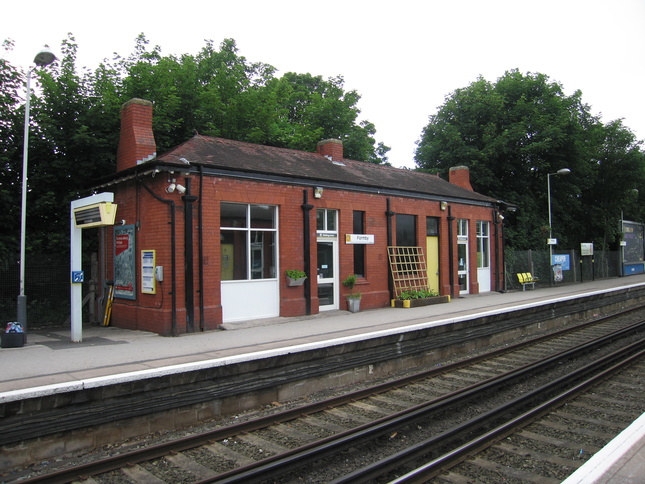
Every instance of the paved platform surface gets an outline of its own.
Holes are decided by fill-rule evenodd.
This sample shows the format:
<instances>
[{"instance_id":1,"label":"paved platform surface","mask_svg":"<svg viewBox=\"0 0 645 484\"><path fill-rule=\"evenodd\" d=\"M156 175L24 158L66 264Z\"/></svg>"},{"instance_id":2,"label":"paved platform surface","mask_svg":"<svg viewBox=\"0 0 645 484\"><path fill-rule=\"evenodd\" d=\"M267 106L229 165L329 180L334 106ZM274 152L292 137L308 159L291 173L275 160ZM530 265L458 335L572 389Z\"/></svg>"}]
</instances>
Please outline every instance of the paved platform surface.
<instances>
[{"instance_id":1,"label":"paved platform surface","mask_svg":"<svg viewBox=\"0 0 645 484\"><path fill-rule=\"evenodd\" d=\"M72 343L69 330L36 331L28 334L27 344L22 348L0 348L0 400L10 394L29 393L39 388L63 387L78 382L146 371L221 359L250 358L270 350L301 347L308 344L327 344L350 337L367 337L371 333L387 331L431 323L447 324L479 314L501 312L564 298L574 298L584 294L641 284L645 284L645 274L619 278L605 279L577 284L502 293L493 292L456 298L449 303L410 309L386 308L350 313L346 311L325 312L318 315L289 318L279 318L226 324L224 330L164 337L148 332L126 330L112 327L84 326L82 343ZM613 441L567 480L565 484L590 483L645 483L645 416Z\"/></svg>"},{"instance_id":2,"label":"paved platform surface","mask_svg":"<svg viewBox=\"0 0 645 484\"><path fill-rule=\"evenodd\" d=\"M383 308L351 313L344 311L331 311L309 316L269 319L225 324L225 330L187 334L175 337L163 337L150 332L126 330L113 327L87 326L83 327L83 342L72 343L70 330L36 331L28 334L25 347L0 349L0 394L10 391L75 381L104 376L255 353L271 349L290 347L389 330L431 322L445 324L485 312L498 312L555 299L575 297L585 293L645 283L645 274L628 277L605 279L577 284L502 293L493 292L456 298L449 303L416 308Z\"/></svg>"}]
</instances>

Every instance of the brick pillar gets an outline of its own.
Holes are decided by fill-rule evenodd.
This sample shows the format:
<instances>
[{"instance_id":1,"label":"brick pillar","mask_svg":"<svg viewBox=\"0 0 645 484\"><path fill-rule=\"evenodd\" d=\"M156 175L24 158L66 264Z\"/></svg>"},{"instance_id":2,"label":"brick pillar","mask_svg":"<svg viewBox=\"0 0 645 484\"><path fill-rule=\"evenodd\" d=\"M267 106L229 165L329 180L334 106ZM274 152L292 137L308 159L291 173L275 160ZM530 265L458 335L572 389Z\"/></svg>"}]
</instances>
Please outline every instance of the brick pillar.
<instances>
[{"instance_id":1,"label":"brick pillar","mask_svg":"<svg viewBox=\"0 0 645 484\"><path fill-rule=\"evenodd\" d=\"M341 140L333 139L329 139L318 142L317 147L317 152L322 155L330 157L334 161L343 161L343 145Z\"/></svg>"},{"instance_id":2,"label":"brick pillar","mask_svg":"<svg viewBox=\"0 0 645 484\"><path fill-rule=\"evenodd\" d=\"M156 145L152 128L152 102L145 100L135 98L125 103L121 109L121 127L119 143L117 154L117 172L130 168L150 160L156 157Z\"/></svg>"},{"instance_id":3,"label":"brick pillar","mask_svg":"<svg viewBox=\"0 0 645 484\"><path fill-rule=\"evenodd\" d=\"M464 166L458 166L456 167L451 167L449 170L449 182L451 183L467 189L473 191L470 181L469 171L468 167Z\"/></svg>"}]
</instances>

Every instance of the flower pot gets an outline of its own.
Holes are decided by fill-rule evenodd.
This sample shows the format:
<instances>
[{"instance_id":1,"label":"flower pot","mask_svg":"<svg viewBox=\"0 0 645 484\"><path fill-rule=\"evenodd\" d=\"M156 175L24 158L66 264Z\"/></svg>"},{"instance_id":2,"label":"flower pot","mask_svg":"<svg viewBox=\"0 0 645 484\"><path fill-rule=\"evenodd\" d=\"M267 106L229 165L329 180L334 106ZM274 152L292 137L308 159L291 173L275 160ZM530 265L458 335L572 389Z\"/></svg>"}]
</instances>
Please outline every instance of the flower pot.
<instances>
[{"instance_id":1,"label":"flower pot","mask_svg":"<svg viewBox=\"0 0 645 484\"><path fill-rule=\"evenodd\" d=\"M303 285L304 281L305 281L306 277L295 279L292 278L287 276L287 278L288 286L292 286L291 287L295 286L299 286Z\"/></svg>"},{"instance_id":2,"label":"flower pot","mask_svg":"<svg viewBox=\"0 0 645 484\"><path fill-rule=\"evenodd\" d=\"M361 298L347 298L348 310L349 311L353 313L361 311L360 310L360 306Z\"/></svg>"}]
</instances>

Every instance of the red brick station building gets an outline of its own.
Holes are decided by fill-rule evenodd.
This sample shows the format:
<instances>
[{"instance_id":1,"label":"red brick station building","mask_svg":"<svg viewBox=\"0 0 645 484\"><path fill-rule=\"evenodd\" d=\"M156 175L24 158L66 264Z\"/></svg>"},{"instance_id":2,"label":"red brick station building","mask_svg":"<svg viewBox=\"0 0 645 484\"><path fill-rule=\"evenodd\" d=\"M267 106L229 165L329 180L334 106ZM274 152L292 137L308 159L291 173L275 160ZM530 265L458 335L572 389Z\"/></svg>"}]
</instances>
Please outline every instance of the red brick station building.
<instances>
[{"instance_id":1,"label":"red brick station building","mask_svg":"<svg viewBox=\"0 0 645 484\"><path fill-rule=\"evenodd\" d=\"M472 191L467 167L452 168L449 182L430 174L345 159L341 140L320 140L315 152L297 151L197 135L162 155L157 155L152 125L153 107L150 101L134 99L123 105L116 174L100 182L94 191L113 193L117 209L115 226L99 228L101 279L115 281L111 324L118 327L155 332L164 335L213 330L220 325L258 319L316 314L322 311L347 309L346 295L350 291L340 283L350 274L357 274L356 290L362 294L361 310L388 307L394 295L388 247L418 247L426 261L429 289L451 296L503 290L502 202ZM289 286L285 270L302 270L309 276L301 286Z\"/></svg>"}]
</instances>

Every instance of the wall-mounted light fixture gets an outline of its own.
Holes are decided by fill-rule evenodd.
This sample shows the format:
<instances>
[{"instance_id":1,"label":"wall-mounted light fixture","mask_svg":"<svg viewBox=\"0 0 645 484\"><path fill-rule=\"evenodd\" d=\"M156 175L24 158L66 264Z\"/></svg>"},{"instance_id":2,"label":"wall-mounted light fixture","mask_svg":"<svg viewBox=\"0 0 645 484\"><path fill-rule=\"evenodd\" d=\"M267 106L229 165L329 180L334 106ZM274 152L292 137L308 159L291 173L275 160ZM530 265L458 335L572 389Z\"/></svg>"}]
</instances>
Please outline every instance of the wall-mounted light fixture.
<instances>
[{"instance_id":1,"label":"wall-mounted light fixture","mask_svg":"<svg viewBox=\"0 0 645 484\"><path fill-rule=\"evenodd\" d=\"M315 187L314 192L314 198L318 199L322 198L323 190L323 188L321 187Z\"/></svg>"},{"instance_id":2,"label":"wall-mounted light fixture","mask_svg":"<svg viewBox=\"0 0 645 484\"><path fill-rule=\"evenodd\" d=\"M186 188L183 185L176 183L176 179L172 178L174 179L168 179L169 185L165 190L168 193L172 193L176 190L178 193L183 194L186 192Z\"/></svg>"},{"instance_id":3,"label":"wall-mounted light fixture","mask_svg":"<svg viewBox=\"0 0 645 484\"><path fill-rule=\"evenodd\" d=\"M445 201L441 201L440 204L440 208L443 212L444 211L447 209L448 204L449 203Z\"/></svg>"}]
</instances>

